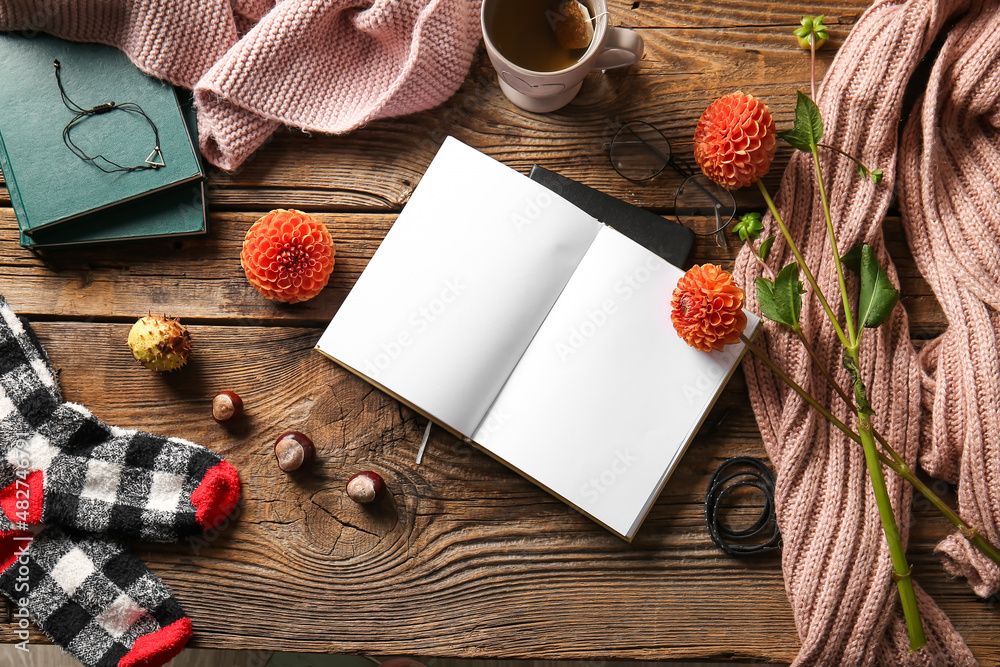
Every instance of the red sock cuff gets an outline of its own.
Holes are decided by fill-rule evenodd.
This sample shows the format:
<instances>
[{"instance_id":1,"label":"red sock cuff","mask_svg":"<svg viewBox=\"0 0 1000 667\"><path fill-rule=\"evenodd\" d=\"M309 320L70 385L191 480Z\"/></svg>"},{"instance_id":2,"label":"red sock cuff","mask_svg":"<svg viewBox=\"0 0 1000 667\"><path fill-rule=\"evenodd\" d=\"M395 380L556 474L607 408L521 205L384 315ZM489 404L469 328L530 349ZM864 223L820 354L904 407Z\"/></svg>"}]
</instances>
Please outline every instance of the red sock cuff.
<instances>
[{"instance_id":1,"label":"red sock cuff","mask_svg":"<svg viewBox=\"0 0 1000 667\"><path fill-rule=\"evenodd\" d=\"M130 652L123 657L118 663L118 667L160 667L180 653L192 635L192 625L189 618L184 617L157 631L143 636L136 640Z\"/></svg>"},{"instance_id":2,"label":"red sock cuff","mask_svg":"<svg viewBox=\"0 0 1000 667\"><path fill-rule=\"evenodd\" d=\"M197 522L206 530L216 526L226 519L236 506L240 495L240 482L236 469L226 461L221 461L207 471L202 481L191 496L191 502L195 506Z\"/></svg>"},{"instance_id":3,"label":"red sock cuff","mask_svg":"<svg viewBox=\"0 0 1000 667\"><path fill-rule=\"evenodd\" d=\"M35 470L27 475L24 480L18 479L0 490L0 508L8 519L16 523L30 525L37 525L42 522L44 494L44 473L40 470Z\"/></svg>"},{"instance_id":4,"label":"red sock cuff","mask_svg":"<svg viewBox=\"0 0 1000 667\"><path fill-rule=\"evenodd\" d=\"M0 575L14 565L18 559L30 545L34 537L34 533L27 531L22 531L15 530L11 531L0 531Z\"/></svg>"}]
</instances>

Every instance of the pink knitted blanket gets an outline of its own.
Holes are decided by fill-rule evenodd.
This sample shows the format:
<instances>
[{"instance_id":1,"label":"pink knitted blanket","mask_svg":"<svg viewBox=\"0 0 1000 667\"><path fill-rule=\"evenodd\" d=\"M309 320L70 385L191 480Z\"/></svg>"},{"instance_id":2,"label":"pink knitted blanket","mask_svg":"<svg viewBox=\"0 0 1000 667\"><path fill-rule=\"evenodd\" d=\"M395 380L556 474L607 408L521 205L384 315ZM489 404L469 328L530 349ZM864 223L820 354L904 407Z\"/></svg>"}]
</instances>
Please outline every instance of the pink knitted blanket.
<instances>
[{"instance_id":1,"label":"pink knitted blanket","mask_svg":"<svg viewBox=\"0 0 1000 667\"><path fill-rule=\"evenodd\" d=\"M839 52L818 93L826 129L824 141L887 173L880 186L858 178L850 161L825 153L821 163L829 185L833 217L842 253L863 240L872 245L895 284L899 284L883 241L881 224L895 188L915 261L940 301L948 320L948 330L917 354L911 343L906 311L899 307L881 329L864 335L863 370L877 414L874 424L913 468L918 461L931 474L958 485L961 515L1000 545L1000 195L1000 26L997 0L878 0L862 17ZM930 641L925 649L909 655L906 630L891 577L891 564L860 449L829 425L752 357L745 363L751 399L767 450L777 470L776 505L784 541L783 560L786 587L803 645L796 665L975 664L973 656L945 615L919 587L916 591ZM797 152L783 176L777 203L830 303L840 302L811 156ZM855 423L846 407L831 393L794 336L769 325L766 337L768 353L845 422ZM986 596L1000 589L999 570L956 533L938 545L948 571L966 577L978 595ZM814 297L806 297L802 319L806 332L843 387L850 383L839 361L839 344ZM941 43L926 90L912 109L903 107L904 92L937 39ZM909 536L911 493L909 486L887 470L889 489L904 540ZM749 286L760 271L745 248L736 262L739 283ZM779 236L769 263L778 269L794 259ZM915 578L945 576L943 572L919 571ZM903 114L910 114L900 138L898 124Z\"/></svg>"},{"instance_id":2,"label":"pink knitted blanket","mask_svg":"<svg viewBox=\"0 0 1000 667\"><path fill-rule=\"evenodd\" d=\"M464 80L480 37L479 0L285 0L274 6L274 0L53 0L42 3L35 0L0 0L0 30L35 30L72 40L105 43L121 48L142 71L195 91L201 152L210 162L225 169L235 169L282 124L317 132L344 133L377 118L407 114L436 106L451 96Z\"/></svg>"}]
</instances>

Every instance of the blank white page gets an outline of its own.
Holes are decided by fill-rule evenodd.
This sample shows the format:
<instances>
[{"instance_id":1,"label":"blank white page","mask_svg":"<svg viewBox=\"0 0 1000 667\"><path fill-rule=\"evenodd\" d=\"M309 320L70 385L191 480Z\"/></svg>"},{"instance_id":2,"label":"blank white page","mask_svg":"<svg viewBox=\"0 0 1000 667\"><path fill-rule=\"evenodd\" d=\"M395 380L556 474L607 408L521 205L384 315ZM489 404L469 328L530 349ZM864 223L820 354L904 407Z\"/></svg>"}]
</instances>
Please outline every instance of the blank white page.
<instances>
[{"instance_id":1,"label":"blank white page","mask_svg":"<svg viewBox=\"0 0 1000 667\"><path fill-rule=\"evenodd\" d=\"M670 318L670 298L683 272L607 226L599 234L500 393L493 407L473 438L478 445L618 534L630 540L655 500L743 352L743 344L728 346L724 352L703 353L689 347L674 331ZM760 320L748 312L748 334L755 330Z\"/></svg>"},{"instance_id":2,"label":"blank white page","mask_svg":"<svg viewBox=\"0 0 1000 667\"><path fill-rule=\"evenodd\" d=\"M534 181L453 138L447 138L403 210L318 343L318 350L376 383L460 434L470 437L601 227L596 220Z\"/></svg>"}]
</instances>

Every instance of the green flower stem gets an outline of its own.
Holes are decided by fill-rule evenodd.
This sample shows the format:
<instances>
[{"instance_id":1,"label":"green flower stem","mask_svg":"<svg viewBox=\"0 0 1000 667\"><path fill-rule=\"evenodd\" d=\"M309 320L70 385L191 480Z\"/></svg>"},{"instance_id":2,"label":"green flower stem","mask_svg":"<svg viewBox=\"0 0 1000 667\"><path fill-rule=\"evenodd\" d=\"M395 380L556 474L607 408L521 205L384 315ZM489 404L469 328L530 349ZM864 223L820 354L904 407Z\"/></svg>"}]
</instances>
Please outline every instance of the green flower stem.
<instances>
[{"instance_id":1,"label":"green flower stem","mask_svg":"<svg viewBox=\"0 0 1000 667\"><path fill-rule=\"evenodd\" d=\"M810 64L811 97L815 102L816 96L816 35L815 30L811 30L809 39L811 59Z\"/></svg>"},{"instance_id":2,"label":"green flower stem","mask_svg":"<svg viewBox=\"0 0 1000 667\"><path fill-rule=\"evenodd\" d=\"M805 336L799 324L791 329L798 337L800 341L814 363L819 369L826 379L831 388L847 403L849 407L853 410L855 406L853 400L849 398L833 377L830 372L820 359L814 348Z\"/></svg>"},{"instance_id":3,"label":"green flower stem","mask_svg":"<svg viewBox=\"0 0 1000 667\"><path fill-rule=\"evenodd\" d=\"M857 412L860 437L874 493L894 570L893 578L896 582L910 640L910 651L916 651L926 644L926 637L913 586L912 572L904 550L887 490L882 467L882 462L877 451L871 427L870 416L862 410Z\"/></svg>"},{"instance_id":4,"label":"green flower stem","mask_svg":"<svg viewBox=\"0 0 1000 667\"><path fill-rule=\"evenodd\" d=\"M859 345L860 331L856 334L854 326L854 320L844 277L843 268L835 236L828 199L823 180L817 146L812 146L812 153L820 196L823 207L826 224L841 293L850 344L845 346L850 354L856 358L856 352ZM859 323L860 327L864 323Z\"/></svg>"},{"instance_id":5,"label":"green flower stem","mask_svg":"<svg viewBox=\"0 0 1000 667\"><path fill-rule=\"evenodd\" d=\"M758 187L766 202L785 239L793 253L800 267L832 324L844 348L851 348L850 343L831 308L793 240L766 188L762 180L757 180Z\"/></svg>"},{"instance_id":6,"label":"green flower stem","mask_svg":"<svg viewBox=\"0 0 1000 667\"><path fill-rule=\"evenodd\" d=\"M869 168L857 158L834 146L820 143L821 144L817 144L817 148L823 148L834 152L852 161L856 165L864 170L865 172L869 173L873 170Z\"/></svg>"},{"instance_id":7,"label":"green flower stem","mask_svg":"<svg viewBox=\"0 0 1000 667\"><path fill-rule=\"evenodd\" d=\"M833 425L854 441L860 443L860 437L856 433L824 407L779 367L755 344L741 334L740 338L746 347L766 365L777 377L783 381Z\"/></svg>"},{"instance_id":8,"label":"green flower stem","mask_svg":"<svg viewBox=\"0 0 1000 667\"><path fill-rule=\"evenodd\" d=\"M756 260L758 264L767 275L772 282L775 280L775 275L773 271L760 256L758 244L757 245L753 239L748 239L747 243L750 245L754 259Z\"/></svg>"},{"instance_id":9,"label":"green flower stem","mask_svg":"<svg viewBox=\"0 0 1000 667\"><path fill-rule=\"evenodd\" d=\"M908 482L923 496L981 552L1000 566L1000 551L975 528L969 525L920 479L877 431L873 428L872 433L892 457L880 453L879 458L882 463ZM798 384L772 362L761 349L746 339L742 338L747 347L759 358L780 378L830 422L836 426L857 444L861 444L860 436L823 408ZM834 381L807 342L803 340L815 363L820 367L828 381L846 403L854 410L854 403Z\"/></svg>"},{"instance_id":10,"label":"green flower stem","mask_svg":"<svg viewBox=\"0 0 1000 667\"><path fill-rule=\"evenodd\" d=\"M888 443L883 436L881 436L873 427L873 434L878 442L888 455L892 457L898 463L905 465L905 464L902 458Z\"/></svg>"},{"instance_id":11,"label":"green flower stem","mask_svg":"<svg viewBox=\"0 0 1000 667\"><path fill-rule=\"evenodd\" d=\"M862 444L873 489L894 570L893 578L896 582L910 638L910 647L913 652L927 643L913 587L911 572L896 524L881 465L883 460L876 448L869 417L865 412L857 411L860 435L855 433L810 395L775 364L755 345L741 334L741 339L747 347L779 377L831 423L853 440Z\"/></svg>"},{"instance_id":12,"label":"green flower stem","mask_svg":"<svg viewBox=\"0 0 1000 667\"><path fill-rule=\"evenodd\" d=\"M981 534L976 528L969 525L938 496L919 479L905 463L899 463L899 471L892 465L888 465L910 482L916 490L930 502L982 553L1000 566L1000 551Z\"/></svg>"},{"instance_id":13,"label":"green flower stem","mask_svg":"<svg viewBox=\"0 0 1000 667\"><path fill-rule=\"evenodd\" d=\"M804 334L800 326L792 329L796 334L814 363L819 369L824 376L830 386L840 397L852 411L857 410L854 402L836 381L826 366L818 356L815 350ZM897 462L904 465L902 458L877 431L873 427L872 431L874 436L886 452Z\"/></svg>"}]
</instances>

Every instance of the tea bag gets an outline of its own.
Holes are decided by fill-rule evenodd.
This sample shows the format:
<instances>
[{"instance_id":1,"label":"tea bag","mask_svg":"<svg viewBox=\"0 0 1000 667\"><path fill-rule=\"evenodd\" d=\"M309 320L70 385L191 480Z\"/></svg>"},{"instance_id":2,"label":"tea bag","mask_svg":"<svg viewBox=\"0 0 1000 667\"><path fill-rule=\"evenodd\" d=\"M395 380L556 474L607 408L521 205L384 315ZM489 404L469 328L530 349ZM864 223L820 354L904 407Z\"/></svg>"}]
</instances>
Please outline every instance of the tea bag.
<instances>
[{"instance_id":1,"label":"tea bag","mask_svg":"<svg viewBox=\"0 0 1000 667\"><path fill-rule=\"evenodd\" d=\"M554 23L554 28L559 45L563 48L570 49L581 49L589 46L594 34L592 19L588 8L577 0L564 0L559 7L559 17Z\"/></svg>"}]
</instances>

